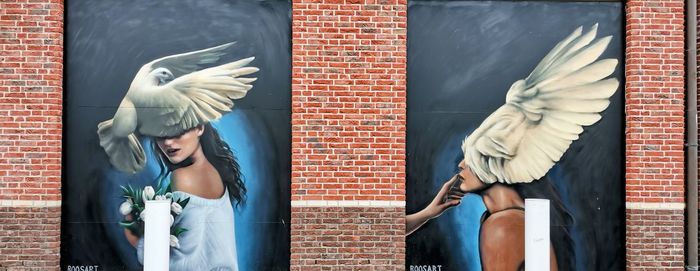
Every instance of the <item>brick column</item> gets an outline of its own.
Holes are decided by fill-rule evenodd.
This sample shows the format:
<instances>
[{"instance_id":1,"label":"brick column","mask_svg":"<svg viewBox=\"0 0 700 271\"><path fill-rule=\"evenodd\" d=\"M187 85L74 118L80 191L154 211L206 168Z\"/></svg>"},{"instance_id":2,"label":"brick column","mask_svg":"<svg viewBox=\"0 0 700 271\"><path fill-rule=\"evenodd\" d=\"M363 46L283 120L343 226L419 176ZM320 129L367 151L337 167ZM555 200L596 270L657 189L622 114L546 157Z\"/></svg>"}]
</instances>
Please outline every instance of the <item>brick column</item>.
<instances>
[{"instance_id":1,"label":"brick column","mask_svg":"<svg viewBox=\"0 0 700 271\"><path fill-rule=\"evenodd\" d=\"M60 227L61 145L62 125L63 1L59 0L28 1L24 0L5 0L0 2L0 270L29 269L46 270L59 269Z\"/></svg>"},{"instance_id":2,"label":"brick column","mask_svg":"<svg viewBox=\"0 0 700 271\"><path fill-rule=\"evenodd\" d=\"M404 269L405 247L404 243L405 189L405 136L406 0L293 0L293 39L292 104L292 192L291 270L400 270Z\"/></svg>"},{"instance_id":3,"label":"brick column","mask_svg":"<svg viewBox=\"0 0 700 271\"><path fill-rule=\"evenodd\" d=\"M627 268L634 270L684 270L684 191L685 187L684 172L684 95L684 0L630 0L626 6L626 84L625 88L626 108L626 164Z\"/></svg>"}]
</instances>

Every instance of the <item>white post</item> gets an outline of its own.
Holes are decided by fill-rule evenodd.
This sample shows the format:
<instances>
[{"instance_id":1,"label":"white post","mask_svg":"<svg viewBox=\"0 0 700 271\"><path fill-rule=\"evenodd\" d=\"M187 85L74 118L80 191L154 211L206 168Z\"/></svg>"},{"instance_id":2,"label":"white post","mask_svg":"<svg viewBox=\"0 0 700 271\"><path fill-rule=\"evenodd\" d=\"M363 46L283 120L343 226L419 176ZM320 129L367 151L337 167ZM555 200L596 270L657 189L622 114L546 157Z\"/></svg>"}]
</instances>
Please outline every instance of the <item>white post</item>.
<instances>
[{"instance_id":1,"label":"white post","mask_svg":"<svg viewBox=\"0 0 700 271\"><path fill-rule=\"evenodd\" d=\"M549 200L545 199L525 199L525 271L550 271L550 215Z\"/></svg>"},{"instance_id":2,"label":"white post","mask_svg":"<svg viewBox=\"0 0 700 271\"><path fill-rule=\"evenodd\" d=\"M170 200L148 200L145 205L145 221L144 244L144 270L153 271L169 271L170 233Z\"/></svg>"}]
</instances>

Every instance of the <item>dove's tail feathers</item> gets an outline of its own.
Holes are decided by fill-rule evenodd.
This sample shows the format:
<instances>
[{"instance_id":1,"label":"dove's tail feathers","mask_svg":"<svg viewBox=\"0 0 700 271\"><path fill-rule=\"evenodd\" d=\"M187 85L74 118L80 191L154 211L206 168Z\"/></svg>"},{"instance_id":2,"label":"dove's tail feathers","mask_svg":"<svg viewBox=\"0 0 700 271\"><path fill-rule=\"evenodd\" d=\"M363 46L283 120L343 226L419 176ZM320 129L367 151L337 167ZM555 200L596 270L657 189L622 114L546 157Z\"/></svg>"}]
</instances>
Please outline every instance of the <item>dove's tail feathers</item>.
<instances>
[{"instance_id":1,"label":"dove's tail feathers","mask_svg":"<svg viewBox=\"0 0 700 271\"><path fill-rule=\"evenodd\" d=\"M116 168L121 171L129 173L135 173L140 171L144 168L146 161L145 153L136 135L132 133L124 137L115 136L112 130L113 126L113 121L111 118L110 120L104 121L98 124L98 133L100 144L108 155L111 164Z\"/></svg>"}]
</instances>

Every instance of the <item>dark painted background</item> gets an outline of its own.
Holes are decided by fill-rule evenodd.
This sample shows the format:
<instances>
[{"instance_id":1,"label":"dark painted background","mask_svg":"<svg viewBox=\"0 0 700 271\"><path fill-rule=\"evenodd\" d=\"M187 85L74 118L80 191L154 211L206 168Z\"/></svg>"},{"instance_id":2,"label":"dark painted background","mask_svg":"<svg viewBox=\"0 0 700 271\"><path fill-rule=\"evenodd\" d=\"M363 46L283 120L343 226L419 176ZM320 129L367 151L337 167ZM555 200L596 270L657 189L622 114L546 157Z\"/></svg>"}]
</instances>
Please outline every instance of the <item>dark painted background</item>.
<instances>
[{"instance_id":1,"label":"dark painted background","mask_svg":"<svg viewBox=\"0 0 700 271\"><path fill-rule=\"evenodd\" d=\"M140 186L149 185L157 172L151 159L146 170L134 177L111 170L105 153L99 146L96 133L97 123L111 118L139 68L153 59L236 41L219 64L250 56L257 57L252 65L260 68L254 87L245 98L237 101L233 112L213 124L231 146L240 163L248 191L246 204L236 210L236 224L239 264L242 270L285 270L289 269L290 157L290 3L283 1L227 1L223 0L145 1L101 1L74 0L66 2L65 70L64 157L61 265L64 269L69 265L98 265L105 270L137 269L135 251L124 239L122 229L116 224L121 218L118 212L120 201L119 185L129 183Z\"/></svg>"},{"instance_id":2,"label":"dark painted background","mask_svg":"<svg viewBox=\"0 0 700 271\"><path fill-rule=\"evenodd\" d=\"M601 58L617 58L620 62L614 74L623 86L623 6L619 3L448 1L411 1L408 10L407 214L414 213L427 205L443 183L455 173L457 164L463 158L461 143L486 117L505 102L505 94L512 83L527 76L546 53L580 25L586 30L596 22L600 24L598 37L613 35L612 42ZM548 174L562 201L574 219L569 228L574 249L573 264L567 270L624 270L624 229L623 90L621 86L611 99L611 105L602 114L602 121L588 128ZM469 194L460 205L432 221L407 238L407 270L413 265L442 265L443 270L478 270L480 266L478 251L479 218L485 209L479 196Z\"/></svg>"}]
</instances>

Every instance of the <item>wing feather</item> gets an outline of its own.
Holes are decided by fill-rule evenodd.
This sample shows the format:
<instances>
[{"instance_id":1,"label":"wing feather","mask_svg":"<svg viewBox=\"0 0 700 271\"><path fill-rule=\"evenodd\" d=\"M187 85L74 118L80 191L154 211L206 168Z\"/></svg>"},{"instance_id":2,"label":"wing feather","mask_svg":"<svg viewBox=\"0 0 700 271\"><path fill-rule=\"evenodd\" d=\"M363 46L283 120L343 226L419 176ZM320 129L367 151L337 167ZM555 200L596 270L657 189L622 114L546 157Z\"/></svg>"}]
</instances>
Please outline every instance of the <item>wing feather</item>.
<instances>
[{"instance_id":1,"label":"wing feather","mask_svg":"<svg viewBox=\"0 0 700 271\"><path fill-rule=\"evenodd\" d=\"M515 82L507 94L506 104L493 113L470 135L466 138L462 146L466 161L472 171L484 182L520 183L533 181L545 175L567 150L573 141L577 140L584 130L583 126L593 125L601 118L600 113L609 106L611 97L619 86L619 81L615 78L604 79L611 75L617 64L617 60L611 59L597 60L609 45L611 36L596 39L597 24L583 35L580 27L553 48L526 79Z\"/></svg>"},{"instance_id":2,"label":"wing feather","mask_svg":"<svg viewBox=\"0 0 700 271\"><path fill-rule=\"evenodd\" d=\"M552 64L552 60L559 57L562 53L565 47L571 43L572 41L580 36L582 32L582 27L578 27L575 31L557 44L538 64L529 77L537 78L541 77L542 73Z\"/></svg>"},{"instance_id":3,"label":"wing feather","mask_svg":"<svg viewBox=\"0 0 700 271\"><path fill-rule=\"evenodd\" d=\"M220 58L226 54L225 50L234 44L236 42L231 42L220 45L200 50L179 54L167 56L153 61L146 65L154 69L160 67L166 68L172 72L175 77L179 77L183 75L191 73L200 69L205 65L213 64L220 60Z\"/></svg>"},{"instance_id":4,"label":"wing feather","mask_svg":"<svg viewBox=\"0 0 700 271\"><path fill-rule=\"evenodd\" d=\"M159 86L162 96L166 96L176 100L167 103L178 105L176 110L164 110L160 116L167 119L152 122L148 127L141 127L142 133L151 135L164 136L176 135L185 130L200 124L218 119L225 113L231 111L234 105L233 100L243 98L252 87L250 83L254 82L256 78L244 78L240 81L238 76L244 76L259 71L254 67L243 67L255 59L251 57L230 63L205 69L181 76L167 84Z\"/></svg>"},{"instance_id":5,"label":"wing feather","mask_svg":"<svg viewBox=\"0 0 700 271\"><path fill-rule=\"evenodd\" d=\"M611 74L614 70L618 62L616 59L604 59L596 62L583 68L575 73L571 73L557 80L550 81L548 84L539 84L538 89L543 92L550 92L560 90L567 87L583 85L595 82L600 80Z\"/></svg>"},{"instance_id":6,"label":"wing feather","mask_svg":"<svg viewBox=\"0 0 700 271\"><path fill-rule=\"evenodd\" d=\"M582 100L570 99L552 99L551 103L549 108L556 110L584 113L591 112L600 112L607 108L610 102L607 100L588 100L582 103Z\"/></svg>"},{"instance_id":7,"label":"wing feather","mask_svg":"<svg viewBox=\"0 0 700 271\"><path fill-rule=\"evenodd\" d=\"M601 116L597 113L583 113L575 112L557 111L552 112L548 112L552 116L558 118L556 119L564 120L568 123L576 124L578 126L588 126L593 124L600 120Z\"/></svg>"},{"instance_id":8,"label":"wing feather","mask_svg":"<svg viewBox=\"0 0 700 271\"><path fill-rule=\"evenodd\" d=\"M558 91L543 91L538 98L545 100L568 99L583 99L587 100L594 99L606 99L612 95L615 92L619 85L618 79L611 78L583 85L560 90Z\"/></svg>"}]
</instances>

